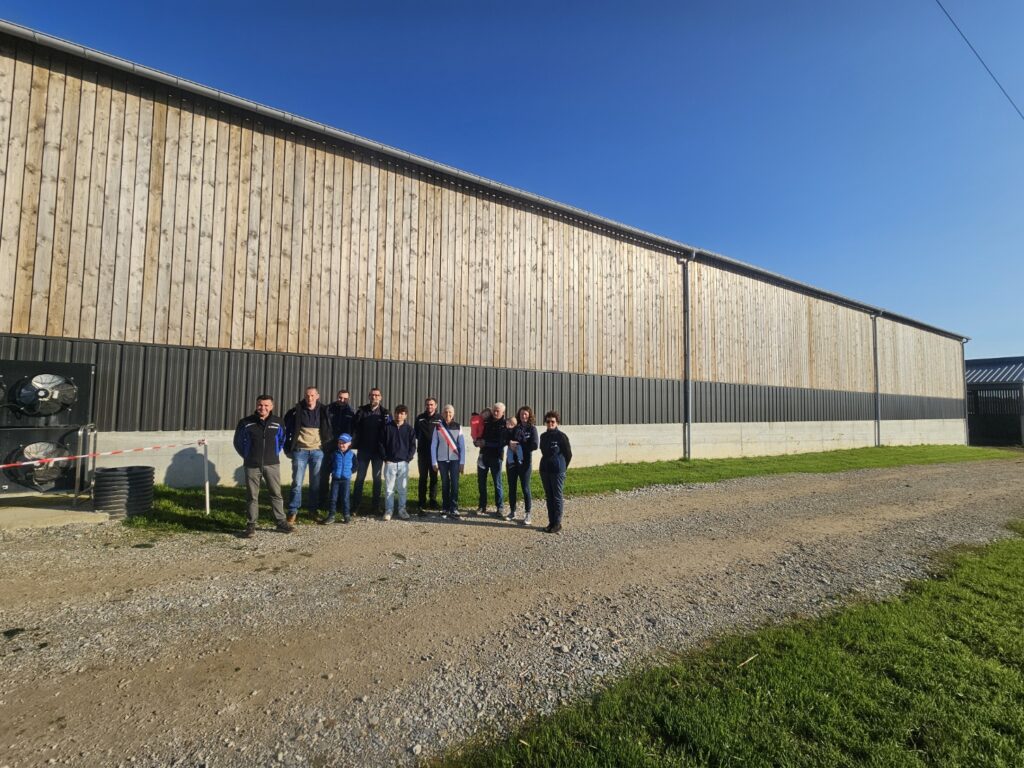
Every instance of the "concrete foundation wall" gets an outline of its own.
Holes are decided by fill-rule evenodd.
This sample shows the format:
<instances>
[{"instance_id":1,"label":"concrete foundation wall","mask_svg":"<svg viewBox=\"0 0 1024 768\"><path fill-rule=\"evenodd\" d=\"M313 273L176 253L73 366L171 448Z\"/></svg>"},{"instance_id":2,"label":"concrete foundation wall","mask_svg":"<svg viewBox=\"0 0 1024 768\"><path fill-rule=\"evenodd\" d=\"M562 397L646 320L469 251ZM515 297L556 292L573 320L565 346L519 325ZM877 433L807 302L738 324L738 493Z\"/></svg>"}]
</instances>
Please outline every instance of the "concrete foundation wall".
<instances>
[{"instance_id":1,"label":"concrete foundation wall","mask_svg":"<svg viewBox=\"0 0 1024 768\"><path fill-rule=\"evenodd\" d=\"M699 423L692 426L692 458L717 458L774 455L868 447L874 445L874 421L816 421L808 422Z\"/></svg>"},{"instance_id":2,"label":"concrete foundation wall","mask_svg":"<svg viewBox=\"0 0 1024 768\"><path fill-rule=\"evenodd\" d=\"M693 458L715 458L772 455L874 446L874 421L869 421L700 423L692 426ZM564 430L572 441L575 467L612 463L679 459L684 455L683 429L681 424L566 426ZM100 458L97 466L110 467L143 464L156 467L157 482L177 487L199 486L203 481L202 447L190 446L183 448L135 453ZM882 421L882 443L888 445L933 444L964 444L964 420ZM236 485L242 482L241 463L232 446L232 433L228 431L207 432L210 482L215 484ZM106 432L98 435L98 450L103 451L198 441L205 434L197 432ZM470 446L466 465L475 465L478 450ZM282 456L284 477L290 476L289 461ZM410 473L417 475L414 461Z\"/></svg>"},{"instance_id":3,"label":"concrete foundation wall","mask_svg":"<svg viewBox=\"0 0 1024 768\"><path fill-rule=\"evenodd\" d=\"M954 444L966 444L965 423L963 419L932 419L930 420L894 420L881 422L881 444L886 445Z\"/></svg>"}]
</instances>

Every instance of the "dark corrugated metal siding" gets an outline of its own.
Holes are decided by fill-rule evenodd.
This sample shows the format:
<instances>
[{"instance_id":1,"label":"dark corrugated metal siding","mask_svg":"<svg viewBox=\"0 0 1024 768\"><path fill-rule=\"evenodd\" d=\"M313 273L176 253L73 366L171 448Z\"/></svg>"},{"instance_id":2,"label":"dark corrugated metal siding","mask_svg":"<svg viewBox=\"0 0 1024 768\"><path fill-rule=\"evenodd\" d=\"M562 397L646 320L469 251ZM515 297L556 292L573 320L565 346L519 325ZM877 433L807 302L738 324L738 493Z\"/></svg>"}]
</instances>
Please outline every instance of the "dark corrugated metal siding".
<instances>
[{"instance_id":1,"label":"dark corrugated metal siding","mask_svg":"<svg viewBox=\"0 0 1024 768\"><path fill-rule=\"evenodd\" d=\"M259 394L271 393L281 413L298 400L306 384L318 385L325 401L333 400L338 388L348 388L359 405L372 385L381 386L388 407L404 401L416 413L427 395L455 405L458 419L466 421L472 411L501 398L511 409L529 403L540 414L551 407L560 411L566 424L682 423L686 387L679 381L325 357L0 335L0 358L95 363L96 371L95 419L99 429L121 431L231 430ZM874 393L866 393L704 382L694 382L694 423L873 420ZM963 418L964 401L959 399L882 395L882 419Z\"/></svg>"},{"instance_id":2,"label":"dark corrugated metal siding","mask_svg":"<svg viewBox=\"0 0 1024 768\"><path fill-rule=\"evenodd\" d=\"M221 430L234 428L239 418L249 413L258 394L270 393L280 414L298 400L307 384L318 386L325 401L333 400L339 388L348 388L358 406L371 386L380 386L389 408L403 401L416 413L428 395L455 406L459 420L467 420L471 412L497 400L504 400L510 409L527 403L540 413L551 408L558 409L567 424L678 423L683 419L683 385L679 381L570 374L473 367L159 346L112 342L72 341L0 335L0 358L86 362L96 363L95 416L98 429L117 431Z\"/></svg>"},{"instance_id":3,"label":"dark corrugated metal siding","mask_svg":"<svg viewBox=\"0 0 1024 768\"><path fill-rule=\"evenodd\" d=\"M1024 357L1008 357L1004 358L998 358L967 360L965 364L966 372L966 383L972 384L1019 383L1024 383Z\"/></svg>"}]
</instances>

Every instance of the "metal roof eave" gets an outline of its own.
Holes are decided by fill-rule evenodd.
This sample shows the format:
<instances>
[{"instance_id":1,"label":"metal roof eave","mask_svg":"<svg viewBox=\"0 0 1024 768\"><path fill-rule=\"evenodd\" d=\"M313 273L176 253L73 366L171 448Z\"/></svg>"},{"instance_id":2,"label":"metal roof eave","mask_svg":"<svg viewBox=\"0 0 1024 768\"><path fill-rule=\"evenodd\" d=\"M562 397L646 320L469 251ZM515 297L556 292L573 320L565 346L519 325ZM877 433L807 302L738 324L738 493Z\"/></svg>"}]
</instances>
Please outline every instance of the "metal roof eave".
<instances>
[{"instance_id":1,"label":"metal roof eave","mask_svg":"<svg viewBox=\"0 0 1024 768\"><path fill-rule=\"evenodd\" d=\"M31 29L0 18L0 30L16 37L219 102L394 158L494 192L566 215L658 246L684 258L702 259L774 281L804 293L964 342L969 341L969 337L846 297L708 250L666 238L578 208L470 173L360 136L216 89Z\"/></svg>"}]
</instances>

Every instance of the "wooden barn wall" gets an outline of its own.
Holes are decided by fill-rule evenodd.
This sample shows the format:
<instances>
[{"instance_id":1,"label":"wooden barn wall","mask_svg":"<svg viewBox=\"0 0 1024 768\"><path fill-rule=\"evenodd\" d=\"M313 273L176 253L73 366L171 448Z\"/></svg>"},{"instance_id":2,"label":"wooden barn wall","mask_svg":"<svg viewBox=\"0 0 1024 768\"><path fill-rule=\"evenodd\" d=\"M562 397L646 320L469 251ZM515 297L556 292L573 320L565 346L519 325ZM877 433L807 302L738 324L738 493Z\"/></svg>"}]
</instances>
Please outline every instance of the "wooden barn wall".
<instances>
[{"instance_id":1,"label":"wooden barn wall","mask_svg":"<svg viewBox=\"0 0 1024 768\"><path fill-rule=\"evenodd\" d=\"M0 333L291 353L658 378L682 376L682 272L673 257L510 201L310 137L151 83L0 36Z\"/></svg>"},{"instance_id":2,"label":"wooden barn wall","mask_svg":"<svg viewBox=\"0 0 1024 768\"><path fill-rule=\"evenodd\" d=\"M754 278L706 263L696 262L690 268L692 375L695 380L738 384L853 392L873 392L875 388L871 318L866 313L797 292L761 279Z\"/></svg>"},{"instance_id":3,"label":"wooden barn wall","mask_svg":"<svg viewBox=\"0 0 1024 768\"><path fill-rule=\"evenodd\" d=\"M882 393L891 394L963 399L965 397L962 346L958 341L883 318L878 318L879 389Z\"/></svg>"}]
</instances>

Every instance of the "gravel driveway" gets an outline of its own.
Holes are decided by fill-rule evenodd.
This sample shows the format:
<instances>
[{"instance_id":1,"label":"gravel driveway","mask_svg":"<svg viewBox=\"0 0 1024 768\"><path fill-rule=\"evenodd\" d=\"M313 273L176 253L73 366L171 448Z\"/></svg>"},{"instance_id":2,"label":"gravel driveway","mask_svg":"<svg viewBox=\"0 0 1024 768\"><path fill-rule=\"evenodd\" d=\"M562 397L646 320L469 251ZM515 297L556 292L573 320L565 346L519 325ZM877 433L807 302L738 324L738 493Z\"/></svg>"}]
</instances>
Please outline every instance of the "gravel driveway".
<instances>
[{"instance_id":1,"label":"gravel driveway","mask_svg":"<svg viewBox=\"0 0 1024 768\"><path fill-rule=\"evenodd\" d=\"M1024 516L1024 459L1006 461L745 479L714 484L667 487L567 501L565 532L556 536L486 518L385 522L361 519L348 526L304 527L291 537L263 530L251 541L223 535L154 536L114 524L2 533L0 546L0 767L38 765L372 765L414 763L475 734L505 731L527 717L591 692L606 680L669 649L690 647L722 632L822 612L857 595L876 597L899 592L904 581L927 574L930 553L955 545L985 542L1008 535L1005 522Z\"/></svg>"}]
</instances>

